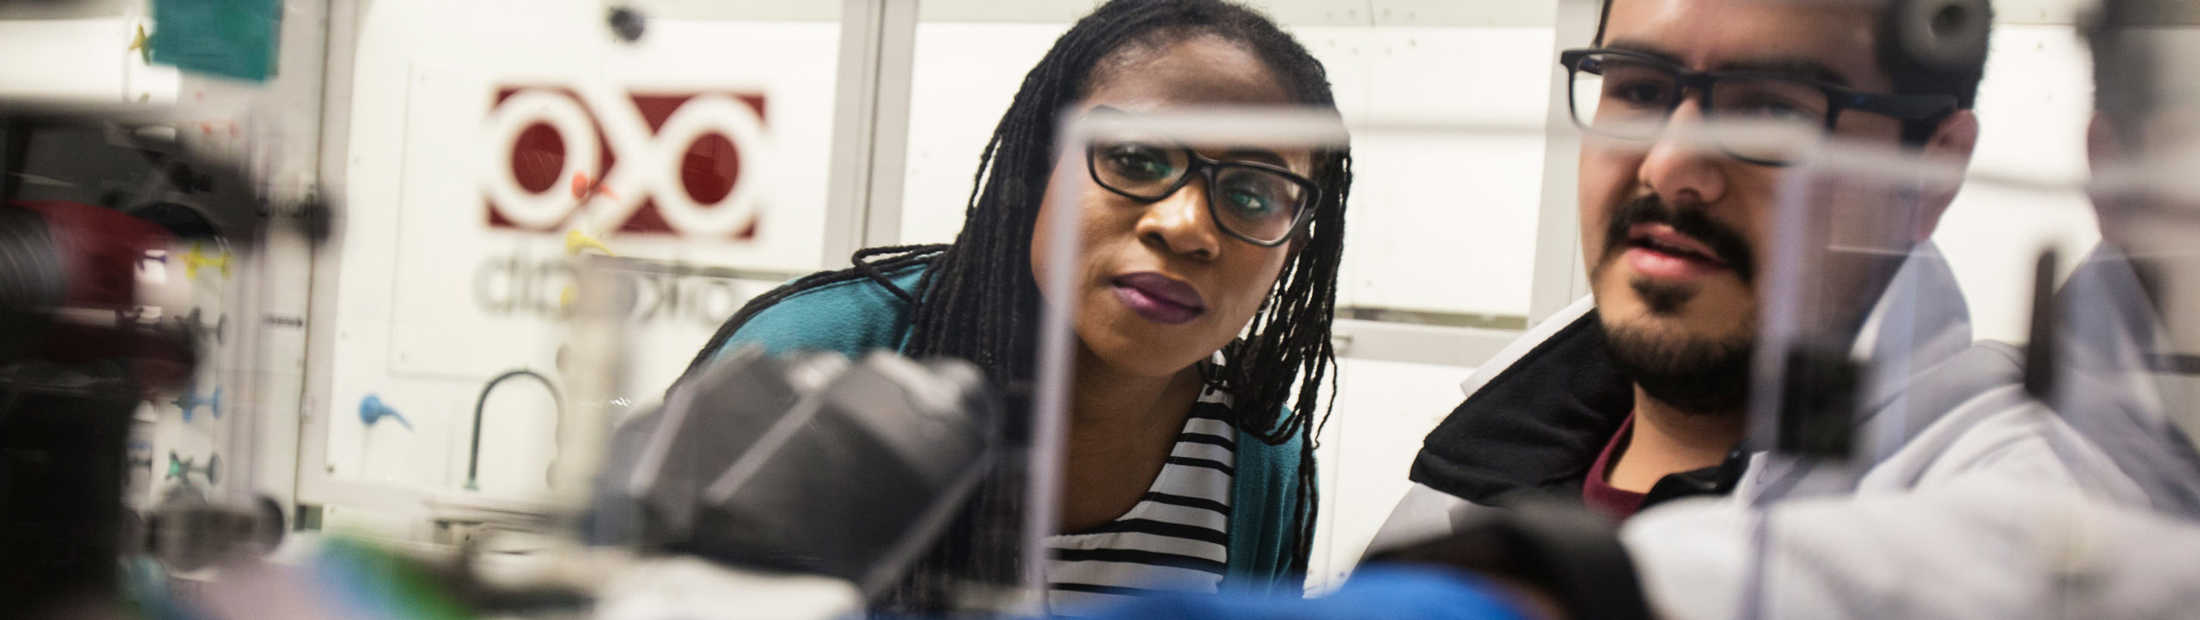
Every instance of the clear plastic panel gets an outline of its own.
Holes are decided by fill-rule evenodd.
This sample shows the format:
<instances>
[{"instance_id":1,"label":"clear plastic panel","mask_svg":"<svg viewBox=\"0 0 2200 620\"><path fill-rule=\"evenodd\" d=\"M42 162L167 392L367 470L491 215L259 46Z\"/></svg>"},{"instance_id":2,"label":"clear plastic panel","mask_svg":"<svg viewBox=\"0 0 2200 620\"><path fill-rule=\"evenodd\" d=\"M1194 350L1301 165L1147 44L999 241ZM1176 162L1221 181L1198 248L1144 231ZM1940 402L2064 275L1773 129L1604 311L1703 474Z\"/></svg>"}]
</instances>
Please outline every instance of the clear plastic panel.
<instances>
[{"instance_id":1,"label":"clear plastic panel","mask_svg":"<svg viewBox=\"0 0 2200 620\"><path fill-rule=\"evenodd\" d=\"M2114 69L2096 72L2096 114L2091 143L2094 173L2085 190L2099 219L2101 243L2084 256L2056 299L2059 315L2053 326L2061 335L2050 352L2058 372L2052 378L2052 401L2068 422L2102 449L2135 484L2153 509L2179 519L2200 518L2200 455L2193 438L2200 437L2199 371L2200 311L2200 189L2192 172L2200 169L2200 119L2187 104L2200 89L2192 74L2200 37L2195 35L2189 10L2165 2L2105 2L2086 33L2097 63Z\"/></svg>"},{"instance_id":2,"label":"clear plastic panel","mask_svg":"<svg viewBox=\"0 0 2200 620\"><path fill-rule=\"evenodd\" d=\"M1817 149L1806 162L1785 170L1770 216L1751 400L1750 448L1824 463L1797 467L1855 474L1903 454L1921 456L1950 448L1921 440L1934 425L1969 424L1948 416L1991 395L2009 397L2004 406L2029 406L2029 394L2042 390L2028 343L2050 339L2053 321L2040 307L2094 242L2088 202L2075 182L2044 182L1983 172L1965 173L1960 161L1933 157L1922 151L1841 143ZM1990 243L1993 248L1944 253L1927 235L1952 209L1990 208L2004 224L1991 229L1991 240L1963 239L1954 243ZM1740 491L1758 502L1846 491L1857 481L1798 474L1788 479L1753 471L1754 483ZM1981 321L2012 322L2029 327L2014 334L1981 335L1974 326Z\"/></svg>"},{"instance_id":3,"label":"clear plastic panel","mask_svg":"<svg viewBox=\"0 0 2200 620\"><path fill-rule=\"evenodd\" d=\"M2086 438L2055 421L2048 405L2056 287L2093 244L2088 203L2076 180L2046 181L1965 169L1964 162L1879 138L1838 134L1802 150L1784 167L1751 167L1734 162L1723 138L1696 141L1703 149L1687 154L1669 138L1646 155L1661 165L1716 166L1729 185L1759 183L1765 203L1726 200L1710 207L1711 225L1691 225L1686 213L1669 224L1688 238L1669 251L1658 230L1628 227L1635 245L1622 254L1633 281L1602 282L1598 302L1618 359L1645 342L1628 334L1626 315L1613 317L1613 294L1642 296L1642 327L1678 327L1688 334L1730 334L1731 355L1691 358L1669 338L1656 361L1697 373L1663 378L1636 370L1637 386L1668 405L1701 395L1724 395L1731 415L1746 415L1739 473L1726 499L1745 515L1714 535L1743 543L1732 599L1706 592L1702 600L1731 600L1739 617L1779 617L1813 605L1812 591L1864 571L1887 582L1884 604L1892 610L1937 599L1926 587L1941 569L1898 559L1911 552L1952 558L1991 553L1967 535L1897 543L1915 524L1972 523L1970 514L2004 501L1980 490L2022 484L2054 499L2099 494L2105 505L2129 499ZM1720 279L1699 280L1694 298L1661 316L1657 293L1688 294L1690 286L1642 253L1688 254L1707 246L1736 271L1745 296L1720 311L1696 304L1717 300ZM1931 235L1952 210L1989 209L1999 225L1965 228L1992 239L1969 239L1963 252L1945 252ZM1707 506L1672 502L1635 517L1671 529L1676 515L1711 519ZM1722 226L1747 239L1749 263L1738 263L1722 250ZM1974 328L1982 319L2029 326L2015 335L1986 338ZM1890 561L1822 559L1815 554L1844 540L1858 541L1824 557L1860 552ZM2033 453L1981 447L1989 439L2052 447ZM2024 537L2007 544L2028 554L2054 542ZM1868 598L1826 600L1849 609L1872 609ZM1678 548L1655 548L1658 562L1669 561ZM1813 572L1822 562L1843 566L1830 574ZM1720 133L1723 127L1705 125L1699 135Z\"/></svg>"},{"instance_id":4,"label":"clear plastic panel","mask_svg":"<svg viewBox=\"0 0 2200 620\"><path fill-rule=\"evenodd\" d=\"M2054 301L2056 341L2038 361L2053 362L2055 371L2045 384L2056 409L2071 426L2100 448L2139 489L2153 508L2182 519L2200 518L2200 452L2195 451L2197 383L2192 378L2200 369L2195 357L2195 294L2200 291L2200 256L2193 253L2200 227L2188 172L2161 176L2175 167L2154 167L2107 169L2092 188L2101 220L2102 244L2083 255Z\"/></svg>"}]
</instances>

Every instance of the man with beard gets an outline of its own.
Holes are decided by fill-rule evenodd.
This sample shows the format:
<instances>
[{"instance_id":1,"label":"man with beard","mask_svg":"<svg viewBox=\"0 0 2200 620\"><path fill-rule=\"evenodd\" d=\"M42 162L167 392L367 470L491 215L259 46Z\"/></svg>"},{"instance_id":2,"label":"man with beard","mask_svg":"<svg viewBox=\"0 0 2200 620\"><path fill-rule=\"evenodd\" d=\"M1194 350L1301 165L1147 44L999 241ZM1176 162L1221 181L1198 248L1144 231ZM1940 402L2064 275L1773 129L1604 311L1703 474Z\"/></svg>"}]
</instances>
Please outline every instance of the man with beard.
<instances>
[{"instance_id":1,"label":"man with beard","mask_svg":"<svg viewBox=\"0 0 2200 620\"><path fill-rule=\"evenodd\" d=\"M2052 377L2045 392L2059 419L2024 436L2059 441L2079 436L2059 470L2034 459L1974 468L2020 475L1967 475L1920 482L1904 492L1802 499L1754 511L1710 500L1677 502L1628 521L1620 534L1636 569L1667 617L1793 616L1875 618L2160 618L2189 616L2200 598L2200 493L2200 355L2200 266L2192 249L2200 238L2200 198L2192 174L2200 118L2190 107L2200 35L2178 16L2189 15L2181 0L2105 0L2085 21L2094 63L2095 109L2086 144L2093 175L2089 190L2101 232L2101 244L2079 261L2053 300L2056 333L2050 355L2032 356ZM1748 592L1720 592L1720 584L1749 583ZM1961 428L1969 436L1989 435L1992 425ZM1745 545L1735 532L1771 532Z\"/></svg>"},{"instance_id":2,"label":"man with beard","mask_svg":"<svg viewBox=\"0 0 2200 620\"><path fill-rule=\"evenodd\" d=\"M1409 473L1415 483L1369 548L1379 553L1450 534L1488 507L1536 498L1576 502L1619 521L1676 498L1711 496L1725 516L1776 500L1842 501L1853 494L1913 490L1967 479L2021 477L2026 484L2063 486L2123 501L2140 493L2094 446L2024 395L2017 350L2002 344L1972 344L1967 308L1945 263L1927 239L1957 190L1953 183L1831 183L1810 208L1839 238L1801 251L1812 272L1791 287L1807 291L1804 326L1832 356L1856 361L1854 409L1839 411L1856 445L1848 463L1743 449L1749 402L1765 264L1771 261L1776 202L1796 187L1792 145L1716 129L1807 130L1813 140L1885 150L1885 157L1968 162L1979 129L1971 108L1982 72L1990 10L1984 1L1814 2L1748 0L1609 0L1592 46L1560 55L1571 81L1574 122L1584 131L1578 189L1584 250L1592 296L1533 329L1467 380L1468 398L1428 436ZM1691 520L1646 517L1669 528L1629 528L1626 546L1638 565L1687 569L1643 571L1649 597L1665 610L1730 611L1754 540L1747 519ZM1895 40L1908 23L1895 14L1922 6L1935 35L1974 41L1975 48L1921 59ZM1844 256L1827 248L1859 245L1876 250Z\"/></svg>"}]
</instances>

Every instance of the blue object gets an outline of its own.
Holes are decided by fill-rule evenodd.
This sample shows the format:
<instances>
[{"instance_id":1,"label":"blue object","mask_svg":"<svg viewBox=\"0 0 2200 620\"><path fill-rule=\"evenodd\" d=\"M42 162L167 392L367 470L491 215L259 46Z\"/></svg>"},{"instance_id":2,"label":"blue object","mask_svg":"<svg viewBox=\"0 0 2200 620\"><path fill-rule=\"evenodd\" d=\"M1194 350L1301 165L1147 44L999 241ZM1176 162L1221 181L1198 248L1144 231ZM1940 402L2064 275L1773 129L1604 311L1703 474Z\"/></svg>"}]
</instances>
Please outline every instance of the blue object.
<instances>
[{"instance_id":1,"label":"blue object","mask_svg":"<svg viewBox=\"0 0 2200 620\"><path fill-rule=\"evenodd\" d=\"M1486 580L1436 568L1378 567L1363 570L1334 593L1319 598L1302 599L1295 596L1226 590L1220 594L1161 594L1136 599L1121 605L1088 610L1099 613L1086 617L1108 619L1180 618L1189 619L1273 619L1340 620L1409 618L1463 620L1523 620L1527 617Z\"/></svg>"},{"instance_id":2,"label":"blue object","mask_svg":"<svg viewBox=\"0 0 2200 620\"><path fill-rule=\"evenodd\" d=\"M188 424L192 419L196 410L202 406L208 408L216 419L221 419L221 399L222 387L216 386L209 398L201 398L196 395L196 384L187 388L185 392L177 397L172 403L181 409L184 421Z\"/></svg>"},{"instance_id":3,"label":"blue object","mask_svg":"<svg viewBox=\"0 0 2200 620\"><path fill-rule=\"evenodd\" d=\"M1246 589L1267 589L1296 596L1302 591L1302 578L1291 570L1294 510L1303 438L1295 436L1283 444L1270 445L1240 428L1237 433L1236 471L1233 481L1225 585ZM893 294L865 278L810 289L783 299L756 314L711 355L715 359L745 345L760 346L774 356L796 351L837 351L855 358L874 349L904 350L910 333L906 306ZM914 290L925 268L912 267L889 274L891 283L904 290Z\"/></svg>"},{"instance_id":4,"label":"blue object","mask_svg":"<svg viewBox=\"0 0 2200 620\"><path fill-rule=\"evenodd\" d=\"M412 426L404 416L393 408L385 404L377 395L368 394L362 400L359 406L359 415L363 425L371 427L386 417L393 419L407 430L413 430Z\"/></svg>"}]
</instances>

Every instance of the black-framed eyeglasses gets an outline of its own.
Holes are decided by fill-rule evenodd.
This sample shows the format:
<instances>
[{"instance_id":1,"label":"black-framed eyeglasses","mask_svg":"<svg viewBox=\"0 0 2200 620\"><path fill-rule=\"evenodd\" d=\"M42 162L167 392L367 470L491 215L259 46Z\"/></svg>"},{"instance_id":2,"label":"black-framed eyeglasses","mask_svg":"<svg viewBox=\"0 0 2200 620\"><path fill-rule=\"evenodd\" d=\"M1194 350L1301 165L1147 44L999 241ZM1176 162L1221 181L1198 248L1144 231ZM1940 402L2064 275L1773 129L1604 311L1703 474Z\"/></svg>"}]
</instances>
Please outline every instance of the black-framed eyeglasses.
<instances>
[{"instance_id":1,"label":"black-framed eyeglasses","mask_svg":"<svg viewBox=\"0 0 2200 620\"><path fill-rule=\"evenodd\" d=\"M1208 213L1226 234L1259 246L1272 247L1286 243L1309 218L1320 197L1318 184L1283 167L1252 161L1222 161L1203 156L1188 146L1133 142L1091 144L1087 153L1088 172L1098 185L1116 194L1148 204L1168 198L1196 178L1205 180Z\"/></svg>"},{"instance_id":2,"label":"black-framed eyeglasses","mask_svg":"<svg viewBox=\"0 0 2200 620\"><path fill-rule=\"evenodd\" d=\"M1700 93L1706 119L1807 129L1796 135L1822 136L1833 132L1843 110L1869 112L1902 121L1933 120L1954 112L1958 103L1953 96L1868 93L1786 74L1748 71L1693 72L1655 55L1627 50L1585 48L1562 51L1559 62L1569 71L1569 103L1575 125L1586 131L1609 137L1636 140L1655 140L1663 131L1666 122L1691 91ZM1768 141L1764 144L1722 145L1726 152L1737 159L1763 165L1786 165L1796 146Z\"/></svg>"}]
</instances>

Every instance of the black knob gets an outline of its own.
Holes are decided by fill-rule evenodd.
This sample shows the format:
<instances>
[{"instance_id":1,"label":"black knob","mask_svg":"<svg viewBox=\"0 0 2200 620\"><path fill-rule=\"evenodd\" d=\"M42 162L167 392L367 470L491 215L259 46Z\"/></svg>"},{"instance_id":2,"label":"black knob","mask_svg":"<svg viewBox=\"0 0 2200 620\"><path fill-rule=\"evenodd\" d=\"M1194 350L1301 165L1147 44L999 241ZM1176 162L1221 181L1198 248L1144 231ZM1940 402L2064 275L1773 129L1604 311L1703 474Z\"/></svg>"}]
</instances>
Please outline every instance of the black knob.
<instances>
[{"instance_id":1,"label":"black knob","mask_svg":"<svg viewBox=\"0 0 2200 620\"><path fill-rule=\"evenodd\" d=\"M644 17L641 13L629 7L621 6L610 9L608 17L608 23L614 34L622 41L629 43L637 42L643 35L646 25Z\"/></svg>"}]
</instances>

